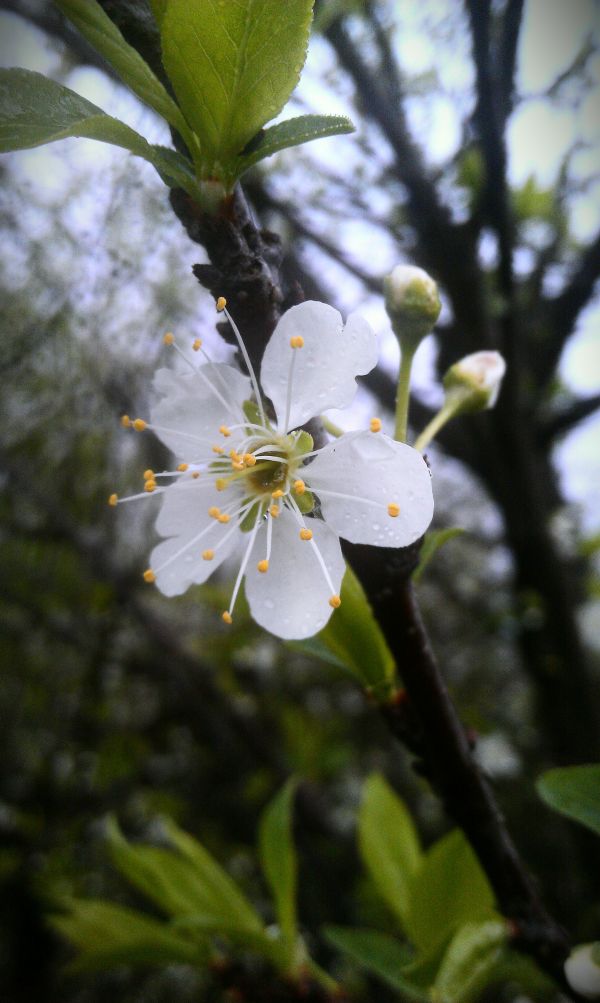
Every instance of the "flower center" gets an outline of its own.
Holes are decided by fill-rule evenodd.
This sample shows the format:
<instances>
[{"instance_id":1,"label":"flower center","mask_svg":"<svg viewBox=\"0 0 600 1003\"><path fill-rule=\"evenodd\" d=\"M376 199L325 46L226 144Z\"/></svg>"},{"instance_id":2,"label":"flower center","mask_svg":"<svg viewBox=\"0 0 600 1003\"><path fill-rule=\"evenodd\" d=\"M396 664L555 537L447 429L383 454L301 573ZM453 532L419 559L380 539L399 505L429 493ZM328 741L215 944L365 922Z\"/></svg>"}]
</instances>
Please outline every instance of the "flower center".
<instances>
[{"instance_id":1,"label":"flower center","mask_svg":"<svg viewBox=\"0 0 600 1003\"><path fill-rule=\"evenodd\" d=\"M289 463L288 458L285 454L281 454L281 460L271 460L258 463L256 469L250 468L247 477L247 484L252 493L270 496L274 490L286 487L289 475ZM276 456L280 455L278 451L272 450L269 455Z\"/></svg>"}]
</instances>

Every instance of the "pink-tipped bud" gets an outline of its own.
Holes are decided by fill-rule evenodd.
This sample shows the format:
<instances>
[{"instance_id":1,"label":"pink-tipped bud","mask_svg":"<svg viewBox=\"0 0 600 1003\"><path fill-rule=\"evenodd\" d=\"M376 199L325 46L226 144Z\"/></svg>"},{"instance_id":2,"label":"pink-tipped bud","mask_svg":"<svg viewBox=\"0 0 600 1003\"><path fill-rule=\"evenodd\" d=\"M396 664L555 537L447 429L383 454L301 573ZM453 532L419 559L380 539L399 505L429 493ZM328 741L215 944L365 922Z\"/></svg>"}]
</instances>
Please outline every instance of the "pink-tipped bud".
<instances>
[{"instance_id":1,"label":"pink-tipped bud","mask_svg":"<svg viewBox=\"0 0 600 1003\"><path fill-rule=\"evenodd\" d=\"M467 412L489 409L495 405L506 369L506 365L502 356L497 351L481 351L466 356L449 368L443 379L443 385L448 393L462 398L460 411Z\"/></svg>"}]
</instances>

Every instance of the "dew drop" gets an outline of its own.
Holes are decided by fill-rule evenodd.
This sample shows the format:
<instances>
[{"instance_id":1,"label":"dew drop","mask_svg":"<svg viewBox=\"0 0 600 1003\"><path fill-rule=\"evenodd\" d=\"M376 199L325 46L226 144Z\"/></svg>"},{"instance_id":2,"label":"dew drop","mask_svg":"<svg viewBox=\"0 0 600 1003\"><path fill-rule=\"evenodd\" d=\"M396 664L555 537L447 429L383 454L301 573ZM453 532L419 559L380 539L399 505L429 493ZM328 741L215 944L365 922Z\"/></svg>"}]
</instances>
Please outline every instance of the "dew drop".
<instances>
[{"instance_id":1,"label":"dew drop","mask_svg":"<svg viewBox=\"0 0 600 1003\"><path fill-rule=\"evenodd\" d=\"M373 523L372 526L372 528L376 533L379 529L380 531L380 525L377 523Z\"/></svg>"}]
</instances>

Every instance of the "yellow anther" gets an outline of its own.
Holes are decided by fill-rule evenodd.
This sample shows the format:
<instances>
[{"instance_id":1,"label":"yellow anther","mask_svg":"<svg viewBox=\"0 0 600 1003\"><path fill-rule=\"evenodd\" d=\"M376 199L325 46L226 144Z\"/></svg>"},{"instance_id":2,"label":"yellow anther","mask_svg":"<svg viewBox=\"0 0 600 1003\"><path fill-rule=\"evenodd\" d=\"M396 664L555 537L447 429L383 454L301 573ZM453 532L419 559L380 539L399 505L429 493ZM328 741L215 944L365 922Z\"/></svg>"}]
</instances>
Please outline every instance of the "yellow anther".
<instances>
[{"instance_id":1,"label":"yellow anther","mask_svg":"<svg viewBox=\"0 0 600 1003\"><path fill-rule=\"evenodd\" d=\"M213 452L218 455L222 455L224 452L224 448L218 445L215 445L211 448Z\"/></svg>"},{"instance_id":2,"label":"yellow anther","mask_svg":"<svg viewBox=\"0 0 600 1003\"><path fill-rule=\"evenodd\" d=\"M218 491L222 491L226 488L228 483L227 479L223 478L217 478L215 481L215 486Z\"/></svg>"},{"instance_id":3,"label":"yellow anther","mask_svg":"<svg viewBox=\"0 0 600 1003\"><path fill-rule=\"evenodd\" d=\"M370 430L375 433L381 431L382 425L381 419L377 417L373 417L370 421Z\"/></svg>"},{"instance_id":4,"label":"yellow anther","mask_svg":"<svg viewBox=\"0 0 600 1003\"><path fill-rule=\"evenodd\" d=\"M341 603L341 599L339 595L335 594L330 597L328 601L330 606L336 609L340 607Z\"/></svg>"},{"instance_id":5,"label":"yellow anther","mask_svg":"<svg viewBox=\"0 0 600 1003\"><path fill-rule=\"evenodd\" d=\"M232 468L237 471L240 471L244 469L244 464L242 460L238 461L240 462L234 461L232 461Z\"/></svg>"},{"instance_id":6,"label":"yellow anther","mask_svg":"<svg viewBox=\"0 0 600 1003\"><path fill-rule=\"evenodd\" d=\"M216 308L218 312L222 312L225 308L227 304L226 298L222 296L219 296L216 302Z\"/></svg>"},{"instance_id":7,"label":"yellow anther","mask_svg":"<svg viewBox=\"0 0 600 1003\"><path fill-rule=\"evenodd\" d=\"M209 549L202 551L202 557L203 559L208 561L213 560L214 556L214 550Z\"/></svg>"},{"instance_id":8,"label":"yellow anther","mask_svg":"<svg viewBox=\"0 0 600 1003\"><path fill-rule=\"evenodd\" d=\"M251 453L245 453L243 457L244 462L246 465L251 467L255 465L257 461L255 456Z\"/></svg>"},{"instance_id":9,"label":"yellow anther","mask_svg":"<svg viewBox=\"0 0 600 1003\"><path fill-rule=\"evenodd\" d=\"M230 521L230 517L231 516L226 513L221 513L218 517L218 522L221 523L225 524L229 522Z\"/></svg>"},{"instance_id":10,"label":"yellow anther","mask_svg":"<svg viewBox=\"0 0 600 1003\"><path fill-rule=\"evenodd\" d=\"M269 562L266 558L257 563L257 570L262 573L266 573L269 567Z\"/></svg>"},{"instance_id":11,"label":"yellow anther","mask_svg":"<svg viewBox=\"0 0 600 1003\"><path fill-rule=\"evenodd\" d=\"M277 499L279 499L284 496L284 493L282 489L277 489L272 492L272 498Z\"/></svg>"},{"instance_id":12,"label":"yellow anther","mask_svg":"<svg viewBox=\"0 0 600 1003\"><path fill-rule=\"evenodd\" d=\"M229 625L231 625L233 621L231 615L228 611L224 611L221 616L223 622Z\"/></svg>"},{"instance_id":13,"label":"yellow anther","mask_svg":"<svg viewBox=\"0 0 600 1003\"><path fill-rule=\"evenodd\" d=\"M234 449L232 448L229 452L229 457L235 462L240 462L242 458L240 454Z\"/></svg>"},{"instance_id":14,"label":"yellow anther","mask_svg":"<svg viewBox=\"0 0 600 1003\"><path fill-rule=\"evenodd\" d=\"M400 506L396 503L390 503L387 507L388 514L392 517L397 517L400 512Z\"/></svg>"},{"instance_id":15,"label":"yellow anther","mask_svg":"<svg viewBox=\"0 0 600 1003\"><path fill-rule=\"evenodd\" d=\"M208 515L212 518L218 519L221 513L220 509L216 506L211 506L208 510Z\"/></svg>"},{"instance_id":16,"label":"yellow anther","mask_svg":"<svg viewBox=\"0 0 600 1003\"><path fill-rule=\"evenodd\" d=\"M121 417L120 421L121 425L125 428L127 428L131 427L131 420L129 416L125 414Z\"/></svg>"},{"instance_id":17,"label":"yellow anther","mask_svg":"<svg viewBox=\"0 0 600 1003\"><path fill-rule=\"evenodd\" d=\"M149 569L145 570L143 574L143 578L146 583L152 583L156 581L156 576L153 570L149 568Z\"/></svg>"},{"instance_id":18,"label":"yellow anther","mask_svg":"<svg viewBox=\"0 0 600 1003\"><path fill-rule=\"evenodd\" d=\"M231 431L229 429L226 425L222 425L219 427L219 431L223 436L228 437L231 435Z\"/></svg>"},{"instance_id":19,"label":"yellow anther","mask_svg":"<svg viewBox=\"0 0 600 1003\"><path fill-rule=\"evenodd\" d=\"M277 518L279 516L280 512L279 506L276 504L272 504L269 508L269 514L270 514L272 518Z\"/></svg>"},{"instance_id":20,"label":"yellow anther","mask_svg":"<svg viewBox=\"0 0 600 1003\"><path fill-rule=\"evenodd\" d=\"M152 493L156 489L157 485L155 480L150 479L145 482L144 486L144 490L149 493Z\"/></svg>"},{"instance_id":21,"label":"yellow anther","mask_svg":"<svg viewBox=\"0 0 600 1003\"><path fill-rule=\"evenodd\" d=\"M312 530L305 528L301 528L299 535L301 540L306 541L310 541L313 536Z\"/></svg>"},{"instance_id":22,"label":"yellow anther","mask_svg":"<svg viewBox=\"0 0 600 1003\"><path fill-rule=\"evenodd\" d=\"M150 469L146 469L143 474L143 478L145 481L154 479L154 471Z\"/></svg>"},{"instance_id":23,"label":"yellow anther","mask_svg":"<svg viewBox=\"0 0 600 1003\"><path fill-rule=\"evenodd\" d=\"M202 346L202 341L200 338L196 338L192 343L192 347L194 351L199 351Z\"/></svg>"},{"instance_id":24,"label":"yellow anther","mask_svg":"<svg viewBox=\"0 0 600 1003\"><path fill-rule=\"evenodd\" d=\"M147 422L142 419L136 418L132 423L134 429L139 432L144 431L147 427Z\"/></svg>"},{"instance_id":25,"label":"yellow anther","mask_svg":"<svg viewBox=\"0 0 600 1003\"><path fill-rule=\"evenodd\" d=\"M200 472L198 471L196 471L192 473L192 478L194 479L198 479L200 476Z\"/></svg>"},{"instance_id":26,"label":"yellow anther","mask_svg":"<svg viewBox=\"0 0 600 1003\"><path fill-rule=\"evenodd\" d=\"M177 466L177 471L182 472L186 472L189 468L189 464L186 463L182 463Z\"/></svg>"},{"instance_id":27,"label":"yellow anther","mask_svg":"<svg viewBox=\"0 0 600 1003\"><path fill-rule=\"evenodd\" d=\"M304 340L301 335L297 335L290 338L290 346L295 349L298 348L302 348L304 345Z\"/></svg>"},{"instance_id":28,"label":"yellow anther","mask_svg":"<svg viewBox=\"0 0 600 1003\"><path fill-rule=\"evenodd\" d=\"M293 487L295 494L302 494L305 492L306 488L305 482L301 479L299 479L294 482Z\"/></svg>"},{"instance_id":29,"label":"yellow anther","mask_svg":"<svg viewBox=\"0 0 600 1003\"><path fill-rule=\"evenodd\" d=\"M164 335L163 339L163 343L167 346L173 345L174 341L174 337L173 333L169 332Z\"/></svg>"},{"instance_id":30,"label":"yellow anther","mask_svg":"<svg viewBox=\"0 0 600 1003\"><path fill-rule=\"evenodd\" d=\"M109 506L113 507L117 505L118 501L118 496L116 493L112 493L109 497L108 502Z\"/></svg>"}]
</instances>

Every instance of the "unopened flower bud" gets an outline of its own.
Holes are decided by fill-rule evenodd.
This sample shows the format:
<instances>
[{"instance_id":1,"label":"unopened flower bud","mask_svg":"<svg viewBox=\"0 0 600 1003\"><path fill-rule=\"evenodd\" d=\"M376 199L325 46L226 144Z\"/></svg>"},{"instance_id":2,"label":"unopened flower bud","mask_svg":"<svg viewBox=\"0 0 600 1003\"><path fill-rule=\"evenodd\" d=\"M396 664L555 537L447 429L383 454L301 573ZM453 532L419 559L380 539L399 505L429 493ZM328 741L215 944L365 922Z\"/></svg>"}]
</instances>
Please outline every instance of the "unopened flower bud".
<instances>
[{"instance_id":1,"label":"unopened flower bud","mask_svg":"<svg viewBox=\"0 0 600 1003\"><path fill-rule=\"evenodd\" d=\"M383 281L386 309L391 320L393 329L402 347L414 350L420 342L432 329L440 314L441 306L437 285L433 279L421 268L409 265L397 265Z\"/></svg>"},{"instance_id":2,"label":"unopened flower bud","mask_svg":"<svg viewBox=\"0 0 600 1003\"><path fill-rule=\"evenodd\" d=\"M565 963L564 968L566 978L571 988L587 999L600 999L600 943L579 945L574 949Z\"/></svg>"},{"instance_id":3,"label":"unopened flower bud","mask_svg":"<svg viewBox=\"0 0 600 1003\"><path fill-rule=\"evenodd\" d=\"M495 405L506 368L505 359L496 351L482 351L466 356L449 368L442 381L448 396L460 401L460 407L456 412L472 412L491 408Z\"/></svg>"}]
</instances>

